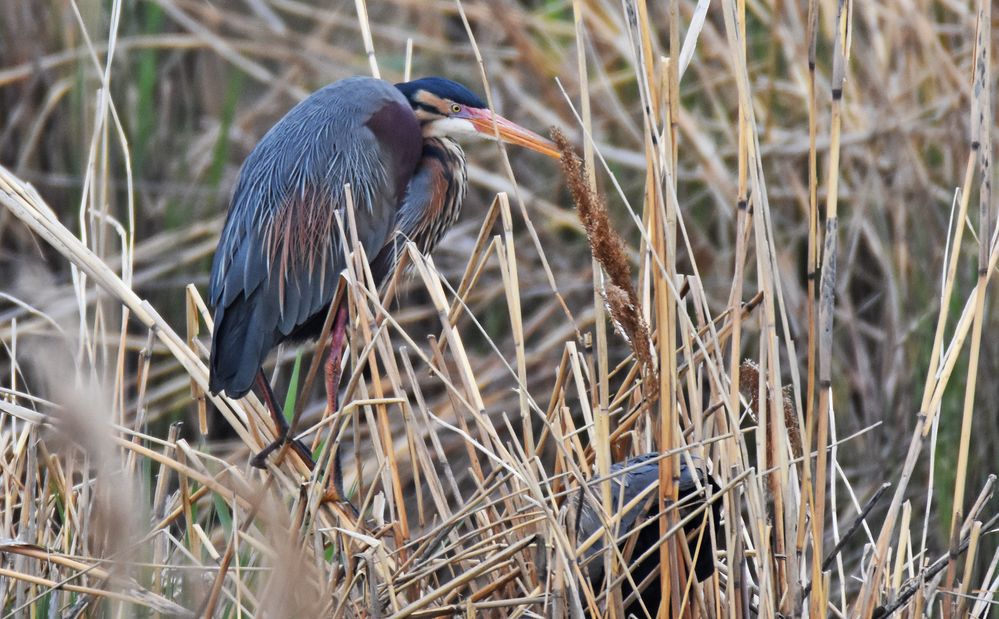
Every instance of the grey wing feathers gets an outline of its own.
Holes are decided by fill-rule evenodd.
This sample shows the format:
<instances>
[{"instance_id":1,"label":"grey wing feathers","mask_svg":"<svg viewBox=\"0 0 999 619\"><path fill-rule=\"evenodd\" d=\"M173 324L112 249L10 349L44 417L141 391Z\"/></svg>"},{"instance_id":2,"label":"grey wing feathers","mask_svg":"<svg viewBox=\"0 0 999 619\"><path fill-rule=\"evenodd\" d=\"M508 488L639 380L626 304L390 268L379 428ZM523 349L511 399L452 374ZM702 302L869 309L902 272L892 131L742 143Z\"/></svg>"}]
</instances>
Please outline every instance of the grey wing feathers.
<instances>
[{"instance_id":1,"label":"grey wing feathers","mask_svg":"<svg viewBox=\"0 0 999 619\"><path fill-rule=\"evenodd\" d=\"M659 480L658 452L649 452L612 465L610 470L612 487L611 494L613 508L617 509L618 505L624 506ZM702 486L708 482L707 473L702 459L691 455L698 477L696 481L685 458L681 458L681 468L677 486L681 498L692 492L696 491L698 483ZM579 512L578 540L584 541L602 527L600 518L589 501L583 500ZM655 504L658 491L651 491L644 500L632 507L622 516L618 530L618 536L622 535L632 529L640 515L648 510L648 504ZM587 556L592 556L603 549L602 541L598 541L588 549ZM588 484L592 492L599 496L600 490L599 482L593 481ZM631 470L619 473L626 468Z\"/></svg>"},{"instance_id":2,"label":"grey wing feathers","mask_svg":"<svg viewBox=\"0 0 999 619\"><path fill-rule=\"evenodd\" d=\"M380 250L395 228L395 214L418 156L421 139L419 126L405 98L390 83L370 78L349 78L323 88L296 106L264 136L244 163L213 264L209 293L216 312L212 346L210 387L213 394L223 390L236 398L246 393L269 350L330 304L344 261L334 214L338 210L346 226L344 184L351 184L359 240L371 258ZM387 130L385 117L392 118Z\"/></svg>"}]
</instances>

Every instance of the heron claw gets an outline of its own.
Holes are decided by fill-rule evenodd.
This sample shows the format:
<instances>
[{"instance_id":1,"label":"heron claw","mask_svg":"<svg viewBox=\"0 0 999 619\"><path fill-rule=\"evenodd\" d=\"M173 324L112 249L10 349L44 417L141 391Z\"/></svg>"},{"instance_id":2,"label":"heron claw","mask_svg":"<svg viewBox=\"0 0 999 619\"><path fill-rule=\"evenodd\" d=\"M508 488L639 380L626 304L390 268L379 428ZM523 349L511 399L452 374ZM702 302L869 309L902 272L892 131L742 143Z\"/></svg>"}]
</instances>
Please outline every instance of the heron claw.
<instances>
[{"instance_id":1,"label":"heron claw","mask_svg":"<svg viewBox=\"0 0 999 619\"><path fill-rule=\"evenodd\" d=\"M269 455L287 443L296 451L311 471L315 466L315 462L312 457L310 449L299 439L291 439L290 435L286 433L276 439L253 457L250 462L251 466L260 469L266 469L266 460Z\"/></svg>"}]
</instances>

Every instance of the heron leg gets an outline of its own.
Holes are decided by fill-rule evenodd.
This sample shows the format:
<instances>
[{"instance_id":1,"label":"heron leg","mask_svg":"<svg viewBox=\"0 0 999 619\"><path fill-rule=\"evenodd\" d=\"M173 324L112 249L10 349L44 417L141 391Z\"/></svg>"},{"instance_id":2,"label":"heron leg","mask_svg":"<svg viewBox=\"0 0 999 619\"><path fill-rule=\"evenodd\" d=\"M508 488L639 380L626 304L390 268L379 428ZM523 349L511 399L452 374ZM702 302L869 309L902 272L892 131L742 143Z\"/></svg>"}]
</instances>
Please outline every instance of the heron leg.
<instances>
[{"instance_id":1,"label":"heron leg","mask_svg":"<svg viewBox=\"0 0 999 619\"><path fill-rule=\"evenodd\" d=\"M260 369L257 374L255 382L260 392L261 397L275 424L277 437L273 442L268 445L251 459L251 465L257 468L266 468L266 459L272 452L290 441L292 447L299 455L310 469L314 468L315 464L308 447L299 440L291 440L290 433L290 427L283 414L280 406L278 405L272 389L262 369Z\"/></svg>"},{"instance_id":2,"label":"heron leg","mask_svg":"<svg viewBox=\"0 0 999 619\"><path fill-rule=\"evenodd\" d=\"M339 411L339 387L342 371L342 360L346 335L346 329L349 318L349 312L346 300L338 306L330 338L330 345L325 366L325 376L328 414L332 415ZM339 450L334 448L332 455L333 461L332 468L333 486L328 494L328 500L344 501L346 495L343 490L343 478L341 464L341 458Z\"/></svg>"}]
</instances>

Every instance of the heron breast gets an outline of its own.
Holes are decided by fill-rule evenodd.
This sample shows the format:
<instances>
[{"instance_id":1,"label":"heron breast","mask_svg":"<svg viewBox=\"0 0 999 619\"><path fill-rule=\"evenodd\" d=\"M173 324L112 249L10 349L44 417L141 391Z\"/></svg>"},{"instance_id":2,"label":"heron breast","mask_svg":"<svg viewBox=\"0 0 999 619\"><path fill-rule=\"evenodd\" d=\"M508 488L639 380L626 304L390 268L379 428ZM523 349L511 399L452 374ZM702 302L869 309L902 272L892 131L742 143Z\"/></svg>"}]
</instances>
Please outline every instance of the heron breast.
<instances>
[{"instance_id":1,"label":"heron breast","mask_svg":"<svg viewBox=\"0 0 999 619\"><path fill-rule=\"evenodd\" d=\"M423 217L422 233L416 242L424 253L430 252L458 219L467 187L467 171L464 155L457 143L449 139L430 139L425 141L421 168L427 175L428 204Z\"/></svg>"}]
</instances>

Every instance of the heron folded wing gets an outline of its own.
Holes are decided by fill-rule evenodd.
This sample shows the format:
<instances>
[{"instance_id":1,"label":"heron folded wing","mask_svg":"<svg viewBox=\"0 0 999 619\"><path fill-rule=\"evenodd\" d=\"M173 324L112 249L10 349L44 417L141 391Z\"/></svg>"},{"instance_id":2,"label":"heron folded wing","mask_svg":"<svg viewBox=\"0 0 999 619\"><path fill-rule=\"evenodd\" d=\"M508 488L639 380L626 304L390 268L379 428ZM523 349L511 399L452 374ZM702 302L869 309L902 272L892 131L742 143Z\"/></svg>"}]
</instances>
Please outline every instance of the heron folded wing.
<instances>
[{"instance_id":1,"label":"heron folded wing","mask_svg":"<svg viewBox=\"0 0 999 619\"><path fill-rule=\"evenodd\" d=\"M237 397L246 393L269 350L326 312L345 264L335 213L346 223L347 195L343 186L350 185L359 242L371 258L384 246L395 227L397 211L402 199L400 187L406 187L417 160L404 154L421 140L419 125L401 94L388 83L366 77L339 81L315 93L292 110L267 133L244 163L213 265L209 295L216 311L211 358L211 391L223 390ZM388 139L385 122L367 125L385 107L410 114L397 123L391 136L408 144L401 154Z\"/></svg>"}]
</instances>

